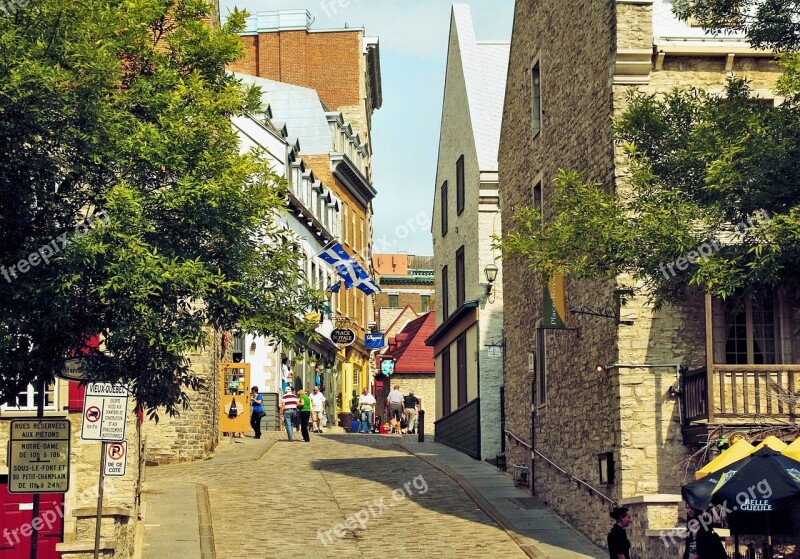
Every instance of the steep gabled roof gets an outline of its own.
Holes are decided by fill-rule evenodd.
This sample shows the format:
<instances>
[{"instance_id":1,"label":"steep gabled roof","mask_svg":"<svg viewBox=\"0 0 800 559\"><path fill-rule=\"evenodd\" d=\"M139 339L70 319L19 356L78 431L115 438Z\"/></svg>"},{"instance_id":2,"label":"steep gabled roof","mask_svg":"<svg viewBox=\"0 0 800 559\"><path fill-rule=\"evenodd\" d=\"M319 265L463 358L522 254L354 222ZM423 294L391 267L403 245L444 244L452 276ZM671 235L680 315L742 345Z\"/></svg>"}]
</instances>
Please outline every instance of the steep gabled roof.
<instances>
[{"instance_id":1,"label":"steep gabled roof","mask_svg":"<svg viewBox=\"0 0 800 559\"><path fill-rule=\"evenodd\" d=\"M469 107L470 116L480 171L497 171L499 143L510 49L510 42L480 42L476 40L470 8L468 4L453 4L453 30L457 35Z\"/></svg>"},{"instance_id":2,"label":"steep gabled roof","mask_svg":"<svg viewBox=\"0 0 800 559\"><path fill-rule=\"evenodd\" d=\"M431 311L408 323L397 338L397 347L390 353L388 352L381 357L390 357L395 358L394 373L435 373L435 365L433 348L425 345L425 341L435 329L435 312Z\"/></svg>"}]
</instances>

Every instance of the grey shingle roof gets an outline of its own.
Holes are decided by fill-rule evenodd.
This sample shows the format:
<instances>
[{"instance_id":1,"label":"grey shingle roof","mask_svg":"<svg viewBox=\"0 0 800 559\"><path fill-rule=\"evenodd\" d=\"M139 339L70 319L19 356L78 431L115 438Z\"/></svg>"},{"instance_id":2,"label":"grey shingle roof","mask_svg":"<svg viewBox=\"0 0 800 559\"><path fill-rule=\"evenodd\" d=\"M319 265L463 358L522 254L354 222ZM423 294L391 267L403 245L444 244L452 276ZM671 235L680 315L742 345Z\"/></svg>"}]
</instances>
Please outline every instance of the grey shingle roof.
<instances>
[{"instance_id":1,"label":"grey shingle roof","mask_svg":"<svg viewBox=\"0 0 800 559\"><path fill-rule=\"evenodd\" d=\"M289 136L299 140L302 155L329 154L333 148L333 142L330 129L323 105L316 90L248 75L237 73L234 75L246 84L252 84L260 86L262 91L262 100L269 105L272 112L274 121L284 123L287 127Z\"/></svg>"}]
</instances>

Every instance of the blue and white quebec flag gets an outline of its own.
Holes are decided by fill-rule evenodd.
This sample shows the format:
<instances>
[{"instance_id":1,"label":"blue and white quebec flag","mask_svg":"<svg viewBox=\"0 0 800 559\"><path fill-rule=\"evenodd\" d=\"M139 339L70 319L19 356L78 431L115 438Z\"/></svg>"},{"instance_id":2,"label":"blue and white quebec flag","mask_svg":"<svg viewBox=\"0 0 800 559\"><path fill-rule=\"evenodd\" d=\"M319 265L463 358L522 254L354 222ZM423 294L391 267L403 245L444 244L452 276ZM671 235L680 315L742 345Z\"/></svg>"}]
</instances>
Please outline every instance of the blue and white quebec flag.
<instances>
[{"instance_id":1,"label":"blue and white quebec flag","mask_svg":"<svg viewBox=\"0 0 800 559\"><path fill-rule=\"evenodd\" d=\"M336 269L339 276L343 278L345 282L345 288L348 289L354 286L366 294L370 295L381 290L377 284L357 262L353 260L340 243L335 243L330 247L323 251L318 255L321 259L330 264ZM337 293L339 289L338 284L332 291Z\"/></svg>"}]
</instances>

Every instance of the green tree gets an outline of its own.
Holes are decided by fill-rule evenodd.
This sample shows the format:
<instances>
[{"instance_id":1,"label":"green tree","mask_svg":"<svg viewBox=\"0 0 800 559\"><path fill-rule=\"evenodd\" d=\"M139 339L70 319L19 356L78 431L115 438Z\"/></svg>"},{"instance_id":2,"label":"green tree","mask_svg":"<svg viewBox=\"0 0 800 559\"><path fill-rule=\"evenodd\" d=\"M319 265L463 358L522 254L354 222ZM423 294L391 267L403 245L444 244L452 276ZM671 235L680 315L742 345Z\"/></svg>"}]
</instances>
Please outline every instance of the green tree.
<instances>
[{"instance_id":1,"label":"green tree","mask_svg":"<svg viewBox=\"0 0 800 559\"><path fill-rule=\"evenodd\" d=\"M786 99L779 107L757 101L743 79L729 78L724 95L712 95L697 89L677 90L661 95L631 91L626 111L614 122L615 133L628 156L630 178L616 191L605 185L587 183L580 173L562 171L555 181L552 218L543 223L539 210L527 207L514 215L517 227L500 242L506 256L525 258L532 268L548 276L561 271L579 278L613 278L626 273L644 284L656 305L682 302L688 291L695 288L721 298L746 297L767 287L780 286L791 289L800 288L800 272L795 264L800 258L800 95L800 70L795 56L786 56L782 60L785 70L776 92Z\"/></svg>"},{"instance_id":2,"label":"green tree","mask_svg":"<svg viewBox=\"0 0 800 559\"><path fill-rule=\"evenodd\" d=\"M224 26L214 29L207 23L211 7L200 0L37 0L0 19L0 288L0 401L7 401L29 382L51 381L70 355L83 355L89 379L125 383L153 417L162 405L170 415L189 405L186 389L203 386L192 370L186 353L208 343L207 327L226 330L235 327L289 342L298 331L312 336L313 327L296 316L321 308L321 294L303 287L296 240L278 226L285 190L261 153L242 153L230 117L260 111L260 91L241 87L223 68L242 54L237 32L243 30L246 13L234 11ZM103 351L88 347L85 340L98 333L106 339Z\"/></svg>"},{"instance_id":3,"label":"green tree","mask_svg":"<svg viewBox=\"0 0 800 559\"><path fill-rule=\"evenodd\" d=\"M716 34L723 34L729 30L743 31L753 46L778 51L797 51L800 45L800 0L674 0L673 9L680 19L686 20L691 17L698 21L705 29Z\"/></svg>"}]
</instances>

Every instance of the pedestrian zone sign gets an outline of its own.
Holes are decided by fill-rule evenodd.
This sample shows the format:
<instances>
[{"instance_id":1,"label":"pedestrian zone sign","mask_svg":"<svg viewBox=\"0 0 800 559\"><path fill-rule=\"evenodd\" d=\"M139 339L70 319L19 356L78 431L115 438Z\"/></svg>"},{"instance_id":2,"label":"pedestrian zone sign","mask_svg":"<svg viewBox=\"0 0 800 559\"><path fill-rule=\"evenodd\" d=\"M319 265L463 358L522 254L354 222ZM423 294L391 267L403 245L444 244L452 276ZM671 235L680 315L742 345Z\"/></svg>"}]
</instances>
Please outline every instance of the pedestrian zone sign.
<instances>
[{"instance_id":1,"label":"pedestrian zone sign","mask_svg":"<svg viewBox=\"0 0 800 559\"><path fill-rule=\"evenodd\" d=\"M8 460L8 493L66 493L69 487L70 422L64 419L54 420L11 420Z\"/></svg>"},{"instance_id":2,"label":"pedestrian zone sign","mask_svg":"<svg viewBox=\"0 0 800 559\"><path fill-rule=\"evenodd\" d=\"M124 385L108 383L88 383L86 389L84 404L84 414L82 423L81 438L85 440L116 442L123 441L125 437L125 429L127 417L128 397L128 392Z\"/></svg>"},{"instance_id":3,"label":"pedestrian zone sign","mask_svg":"<svg viewBox=\"0 0 800 559\"><path fill-rule=\"evenodd\" d=\"M104 476L124 476L126 471L127 455L127 451L128 445L126 440L121 442L112 442L104 444L105 455L104 468Z\"/></svg>"}]
</instances>

